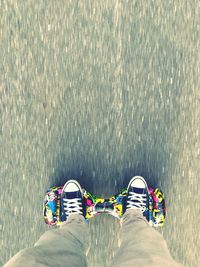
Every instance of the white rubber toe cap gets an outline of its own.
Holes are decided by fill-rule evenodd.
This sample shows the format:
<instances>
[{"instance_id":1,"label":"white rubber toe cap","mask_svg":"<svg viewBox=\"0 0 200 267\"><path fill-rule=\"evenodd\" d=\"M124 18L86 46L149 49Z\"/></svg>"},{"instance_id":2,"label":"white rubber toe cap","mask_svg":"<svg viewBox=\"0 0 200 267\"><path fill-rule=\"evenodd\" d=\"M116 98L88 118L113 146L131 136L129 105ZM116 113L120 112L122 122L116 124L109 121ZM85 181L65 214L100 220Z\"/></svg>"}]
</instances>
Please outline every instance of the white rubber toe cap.
<instances>
[{"instance_id":1,"label":"white rubber toe cap","mask_svg":"<svg viewBox=\"0 0 200 267\"><path fill-rule=\"evenodd\" d=\"M134 176L129 183L128 188L131 187L139 188L143 189L147 188L147 186L146 182L144 178L140 176Z\"/></svg>"},{"instance_id":2,"label":"white rubber toe cap","mask_svg":"<svg viewBox=\"0 0 200 267\"><path fill-rule=\"evenodd\" d=\"M79 183L75 180L68 180L64 186L63 189L64 192L72 192L81 191L81 187Z\"/></svg>"}]
</instances>

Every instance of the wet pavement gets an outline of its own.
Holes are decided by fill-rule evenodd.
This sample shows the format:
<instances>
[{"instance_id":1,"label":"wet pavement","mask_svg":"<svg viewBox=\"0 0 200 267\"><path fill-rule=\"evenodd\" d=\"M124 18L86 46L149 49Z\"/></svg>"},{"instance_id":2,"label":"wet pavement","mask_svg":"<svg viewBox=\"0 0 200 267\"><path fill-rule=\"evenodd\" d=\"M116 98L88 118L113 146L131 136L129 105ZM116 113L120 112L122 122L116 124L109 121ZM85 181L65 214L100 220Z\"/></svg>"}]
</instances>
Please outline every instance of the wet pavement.
<instances>
[{"instance_id":1,"label":"wet pavement","mask_svg":"<svg viewBox=\"0 0 200 267\"><path fill-rule=\"evenodd\" d=\"M76 177L82 185L90 191L99 195L108 196L125 186L133 175L143 175L147 180L148 184L161 187L166 196L167 212L167 221L162 231L173 257L188 267L198 267L200 263L200 245L199 234L200 204L199 200L200 146L199 128L200 122L200 33L200 6L198 1L120 1L116 0L94 1L32 1L22 1L9 0L0 2L0 179L2 191L0 197L0 266L22 248L31 246L46 229L42 216L42 201L47 186L63 184L68 178ZM88 265L94 267L107 266L117 247L118 220L103 214L90 222L92 237L92 245Z\"/></svg>"}]
</instances>

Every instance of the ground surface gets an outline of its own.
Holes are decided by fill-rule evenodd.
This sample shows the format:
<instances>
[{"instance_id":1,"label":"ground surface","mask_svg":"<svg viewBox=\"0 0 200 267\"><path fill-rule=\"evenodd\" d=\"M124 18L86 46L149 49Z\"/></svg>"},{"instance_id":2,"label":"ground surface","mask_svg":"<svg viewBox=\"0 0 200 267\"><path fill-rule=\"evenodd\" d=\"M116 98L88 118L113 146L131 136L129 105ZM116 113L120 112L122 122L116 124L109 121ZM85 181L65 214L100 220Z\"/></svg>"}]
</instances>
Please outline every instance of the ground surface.
<instances>
[{"instance_id":1,"label":"ground surface","mask_svg":"<svg viewBox=\"0 0 200 267\"><path fill-rule=\"evenodd\" d=\"M132 176L138 174L143 175L151 185L160 186L166 194L168 211L168 216L163 233L173 257L189 267L198 267L200 263L199 223L200 209L199 201L200 145L199 131L200 127L200 42L200 7L198 1L177 0L161 1L110 0L100 1L55 1L51 0L37 1L32 0L24 1L7 0L0 3L0 182L1 189L0 200L0 266L20 249L32 245L45 230L42 215L42 200L47 187L56 184L62 184L70 177L78 177L81 184L92 192L104 196L109 195L126 185ZM112 245L119 226L117 221L106 216L94 219L90 224L92 235L93 245L89 258L89 266L107 266L117 244Z\"/></svg>"}]
</instances>

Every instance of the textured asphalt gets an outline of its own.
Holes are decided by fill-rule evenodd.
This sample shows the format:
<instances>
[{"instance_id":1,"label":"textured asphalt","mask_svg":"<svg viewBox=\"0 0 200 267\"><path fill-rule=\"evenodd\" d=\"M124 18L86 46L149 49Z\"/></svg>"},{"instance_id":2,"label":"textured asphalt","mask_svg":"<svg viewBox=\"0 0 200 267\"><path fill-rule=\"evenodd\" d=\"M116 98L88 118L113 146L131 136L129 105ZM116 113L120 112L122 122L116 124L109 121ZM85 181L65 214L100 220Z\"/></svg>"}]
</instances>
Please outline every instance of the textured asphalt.
<instances>
[{"instance_id":1,"label":"textured asphalt","mask_svg":"<svg viewBox=\"0 0 200 267\"><path fill-rule=\"evenodd\" d=\"M28 1L2 0L0 4L0 188L0 266L22 248L31 246L45 230L42 215L42 202L46 188L55 184L63 184L69 177L77 178L84 187L101 196L108 196L125 186L133 175L143 175L149 184L161 187L166 195L167 209L167 221L162 231L173 257L188 267L199 267L200 263L200 225L199 177L200 169L200 16L199 1L176 0L141 1L131 0L122 1L116 0L95 1L59 0ZM108 265L117 245L118 221L108 216L102 216L90 222L93 243L89 257L89 266L96 267Z\"/></svg>"}]
</instances>

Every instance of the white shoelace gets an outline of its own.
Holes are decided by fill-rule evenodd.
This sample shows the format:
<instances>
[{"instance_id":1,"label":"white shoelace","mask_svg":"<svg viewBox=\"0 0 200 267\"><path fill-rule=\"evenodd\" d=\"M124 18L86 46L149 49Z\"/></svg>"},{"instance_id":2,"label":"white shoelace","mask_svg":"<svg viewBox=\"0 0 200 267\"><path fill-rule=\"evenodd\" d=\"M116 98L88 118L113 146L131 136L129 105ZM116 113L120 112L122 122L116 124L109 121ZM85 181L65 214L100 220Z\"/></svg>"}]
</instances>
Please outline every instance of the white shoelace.
<instances>
[{"instance_id":1,"label":"white shoelace","mask_svg":"<svg viewBox=\"0 0 200 267\"><path fill-rule=\"evenodd\" d=\"M145 194L140 194L133 192L129 192L130 196L129 194L128 199L131 199L127 201L127 208L133 208L138 209L143 212L147 209L146 205L147 201L147 195Z\"/></svg>"},{"instance_id":2,"label":"white shoelace","mask_svg":"<svg viewBox=\"0 0 200 267\"><path fill-rule=\"evenodd\" d=\"M68 216L69 214L73 212L75 214L81 214L82 216L82 211L81 211L82 209L81 198L65 199L64 197L63 199L64 202L63 202L65 214Z\"/></svg>"}]
</instances>

